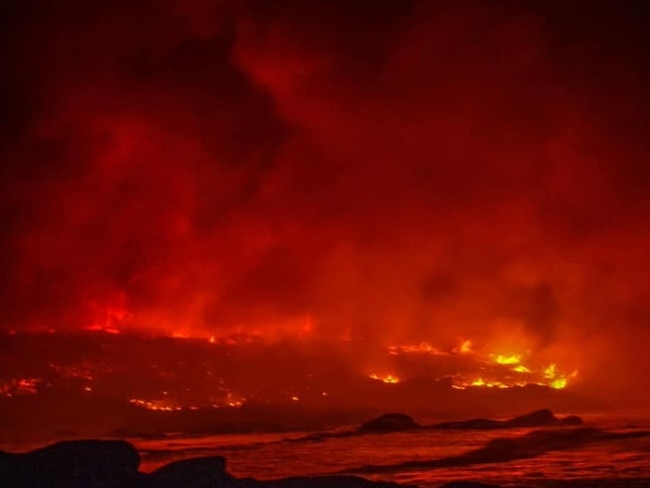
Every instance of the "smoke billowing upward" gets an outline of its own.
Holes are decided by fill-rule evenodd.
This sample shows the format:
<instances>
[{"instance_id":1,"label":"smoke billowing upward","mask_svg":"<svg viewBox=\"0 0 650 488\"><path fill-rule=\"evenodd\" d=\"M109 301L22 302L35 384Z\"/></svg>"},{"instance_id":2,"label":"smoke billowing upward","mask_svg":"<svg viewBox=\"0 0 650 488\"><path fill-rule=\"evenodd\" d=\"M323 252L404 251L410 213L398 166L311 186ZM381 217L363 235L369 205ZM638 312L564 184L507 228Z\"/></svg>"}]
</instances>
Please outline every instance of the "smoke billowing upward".
<instances>
[{"instance_id":1,"label":"smoke billowing upward","mask_svg":"<svg viewBox=\"0 0 650 488\"><path fill-rule=\"evenodd\" d=\"M380 344L421 341L452 343L468 338L497 347L509 345L579 357L581 370L609 381L632 372L636 355L650 344L649 232L648 53L644 12L631 4L574 2L559 7L545 2L356 1L350 2L160 0L99 3L70 1L3 6L0 218L3 230L0 241L2 328L6 330L72 329L98 325L163 333L306 335L335 340L349 338Z\"/></svg>"}]
</instances>

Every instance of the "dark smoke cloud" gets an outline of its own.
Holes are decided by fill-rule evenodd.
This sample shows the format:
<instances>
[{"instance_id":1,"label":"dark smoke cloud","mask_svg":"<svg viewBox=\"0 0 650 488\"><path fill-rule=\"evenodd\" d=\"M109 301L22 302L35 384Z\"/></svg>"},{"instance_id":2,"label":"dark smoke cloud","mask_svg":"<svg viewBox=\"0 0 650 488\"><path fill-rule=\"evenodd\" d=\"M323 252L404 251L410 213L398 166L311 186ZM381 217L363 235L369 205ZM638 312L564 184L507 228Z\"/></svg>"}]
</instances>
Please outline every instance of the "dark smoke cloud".
<instances>
[{"instance_id":1,"label":"dark smoke cloud","mask_svg":"<svg viewBox=\"0 0 650 488\"><path fill-rule=\"evenodd\" d=\"M648 341L648 216L648 41L643 28L647 15L638 5L532 2L356 1L157 2L40 2L3 6L1 155L2 159L0 263L3 271L0 293L4 329L74 328L97 324L153 331L224 334L236 331L319 335L326 338L357 338L373 343L426 340L450 344L466 337L496 347L525 347L568 357L598 353L599 364L579 359L581 369L601 375L618 360L610 357ZM617 353L602 352L606 341ZM611 372L610 380L633 365Z\"/></svg>"}]
</instances>

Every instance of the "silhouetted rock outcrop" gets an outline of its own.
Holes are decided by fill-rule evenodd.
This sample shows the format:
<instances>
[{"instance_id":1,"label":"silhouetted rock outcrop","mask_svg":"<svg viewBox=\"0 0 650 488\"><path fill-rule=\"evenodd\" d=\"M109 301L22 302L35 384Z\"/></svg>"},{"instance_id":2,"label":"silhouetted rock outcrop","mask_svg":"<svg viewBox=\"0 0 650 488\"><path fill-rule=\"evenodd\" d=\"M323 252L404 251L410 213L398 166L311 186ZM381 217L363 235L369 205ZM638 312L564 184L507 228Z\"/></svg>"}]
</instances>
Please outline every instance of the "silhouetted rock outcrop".
<instances>
[{"instance_id":1,"label":"silhouetted rock outcrop","mask_svg":"<svg viewBox=\"0 0 650 488\"><path fill-rule=\"evenodd\" d=\"M480 482L468 481L456 481L454 482L446 483L439 488L500 488L498 485L488 484Z\"/></svg>"},{"instance_id":2,"label":"silhouetted rock outcrop","mask_svg":"<svg viewBox=\"0 0 650 488\"><path fill-rule=\"evenodd\" d=\"M577 416L569 416L562 418L557 417L548 409L542 409L527 414L503 421L488 419L474 419L463 421L454 421L435 424L429 428L438 429L488 429L509 428L532 427L569 426L576 426L582 424L582 419Z\"/></svg>"},{"instance_id":3,"label":"silhouetted rock outcrop","mask_svg":"<svg viewBox=\"0 0 650 488\"><path fill-rule=\"evenodd\" d=\"M480 430L531 427L547 427L578 426L582 424L582 419L577 416L569 416L562 418L557 417L548 409L542 409L506 420L499 420L480 418L461 421L453 421L424 426L419 424L410 416L400 413L387 413L365 423L355 431L335 434L319 434L318 439L330 437L345 437L361 433L370 433L393 432L420 429L457 429Z\"/></svg>"},{"instance_id":4,"label":"silhouetted rock outcrop","mask_svg":"<svg viewBox=\"0 0 650 488\"><path fill-rule=\"evenodd\" d=\"M227 485L232 483L234 479L226 471L226 461L224 457L220 456L209 456L177 461L166 465L151 473L148 478L150 483L157 488L174 488L184 486L196 488L208 488Z\"/></svg>"},{"instance_id":5,"label":"silhouetted rock outcrop","mask_svg":"<svg viewBox=\"0 0 650 488\"><path fill-rule=\"evenodd\" d=\"M520 416L516 417L506 422L511 426L523 427L545 425L549 425L557 423L560 420L548 409L542 409Z\"/></svg>"},{"instance_id":6,"label":"silhouetted rock outcrop","mask_svg":"<svg viewBox=\"0 0 650 488\"><path fill-rule=\"evenodd\" d=\"M567 426L578 426L583 424L583 422L582 418L576 415L571 415L565 417L558 420L558 425Z\"/></svg>"},{"instance_id":7,"label":"silhouetted rock outcrop","mask_svg":"<svg viewBox=\"0 0 650 488\"><path fill-rule=\"evenodd\" d=\"M422 427L409 416L405 414L397 413L389 413L364 423L359 429L360 432L390 432L417 429Z\"/></svg>"},{"instance_id":8,"label":"silhouetted rock outcrop","mask_svg":"<svg viewBox=\"0 0 650 488\"><path fill-rule=\"evenodd\" d=\"M100 488L118 486L128 487L134 486L139 477L138 468L140 460L138 453L132 445L124 441L81 440L60 442L25 454L2 453L0 457L0 486L39 488L60 487L87 487Z\"/></svg>"},{"instance_id":9,"label":"silhouetted rock outcrop","mask_svg":"<svg viewBox=\"0 0 650 488\"><path fill-rule=\"evenodd\" d=\"M473 419L462 421L454 421L439 423L429 426L429 428L436 429L490 429L499 428L504 426L504 423L500 421L489 419L477 418L479 419Z\"/></svg>"},{"instance_id":10,"label":"silhouetted rock outcrop","mask_svg":"<svg viewBox=\"0 0 650 488\"><path fill-rule=\"evenodd\" d=\"M258 486L249 488L400 488L405 488L405 485L401 485L391 482L371 481L361 477L355 476L344 475L340 476L293 477L262 482L257 482Z\"/></svg>"}]
</instances>

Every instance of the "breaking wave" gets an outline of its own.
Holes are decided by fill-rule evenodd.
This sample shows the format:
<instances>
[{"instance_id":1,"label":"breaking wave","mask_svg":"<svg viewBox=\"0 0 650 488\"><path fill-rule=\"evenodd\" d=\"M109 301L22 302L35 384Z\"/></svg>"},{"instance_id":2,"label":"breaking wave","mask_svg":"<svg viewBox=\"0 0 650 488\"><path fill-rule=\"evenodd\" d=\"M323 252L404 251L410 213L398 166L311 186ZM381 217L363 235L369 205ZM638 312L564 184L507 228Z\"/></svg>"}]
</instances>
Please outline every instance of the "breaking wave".
<instances>
[{"instance_id":1,"label":"breaking wave","mask_svg":"<svg viewBox=\"0 0 650 488\"><path fill-rule=\"evenodd\" d=\"M370 473L382 473L400 471L463 467L479 464L500 463L521 459L534 458L551 451L568 450L594 443L650 436L650 431L620 432L614 432L591 427L581 427L579 428L567 428L535 430L517 437L501 437L490 440L483 447L465 452L459 455L427 460L408 461L394 464L378 465L365 465L345 472Z\"/></svg>"}]
</instances>

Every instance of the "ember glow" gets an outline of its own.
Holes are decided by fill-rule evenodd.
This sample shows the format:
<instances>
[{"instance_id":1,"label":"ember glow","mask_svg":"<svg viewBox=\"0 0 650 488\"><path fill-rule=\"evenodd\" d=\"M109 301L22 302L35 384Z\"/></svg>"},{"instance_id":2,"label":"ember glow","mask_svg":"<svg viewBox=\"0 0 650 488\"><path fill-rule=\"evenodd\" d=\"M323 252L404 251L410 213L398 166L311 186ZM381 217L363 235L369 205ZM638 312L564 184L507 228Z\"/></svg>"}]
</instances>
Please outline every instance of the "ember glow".
<instances>
[{"instance_id":1,"label":"ember glow","mask_svg":"<svg viewBox=\"0 0 650 488\"><path fill-rule=\"evenodd\" d=\"M350 401L350 390L377 404L423 380L458 395L535 388L645 405L650 399L643 385L650 358L645 352L650 342L650 232L645 232L650 211L649 59L644 17L633 9L590 6L586 16L562 2L445 2L406 0L371 2L150 1L137 10L110 2L68 1L65 9L43 1L30 10L14 3L3 16L2 97L0 205L1 319L0 395L10 398L63 391L124 400L132 407L153 410L213 407L237 409L274 403L287 408Z\"/></svg>"}]
</instances>

